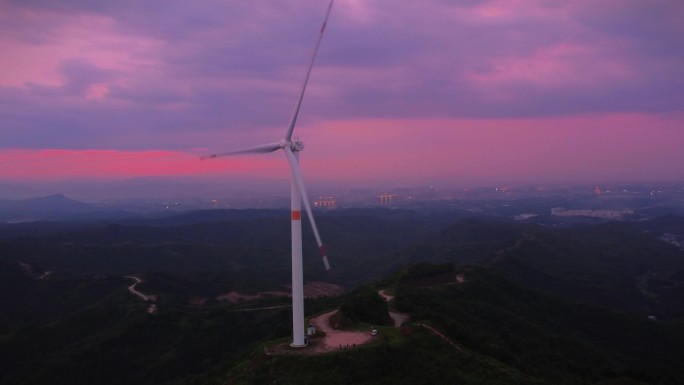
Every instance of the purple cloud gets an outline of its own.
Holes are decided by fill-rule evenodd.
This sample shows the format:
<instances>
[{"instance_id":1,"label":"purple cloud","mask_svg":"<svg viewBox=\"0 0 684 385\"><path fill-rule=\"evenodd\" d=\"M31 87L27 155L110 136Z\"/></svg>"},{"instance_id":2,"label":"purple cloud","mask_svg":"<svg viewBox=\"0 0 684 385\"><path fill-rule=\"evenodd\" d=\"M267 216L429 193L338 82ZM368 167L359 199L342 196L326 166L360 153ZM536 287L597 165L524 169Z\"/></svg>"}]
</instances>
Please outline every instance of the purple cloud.
<instances>
[{"instance_id":1,"label":"purple cloud","mask_svg":"<svg viewBox=\"0 0 684 385\"><path fill-rule=\"evenodd\" d=\"M638 1L525 1L477 0L456 2L441 0L415 2L337 0L298 120L304 137L325 126L358 124L392 130L388 122L445 121L445 126L497 122L531 119L541 123L548 119L625 115L647 116L652 121L679 119L684 111L684 3L674 0ZM223 148L235 137L250 143L283 129L289 118L327 2L282 0L261 2L119 1L115 2L10 0L0 3L0 52L7 53L0 58L0 148L43 148L144 150L159 149L186 151ZM371 140L377 132L358 131L358 140ZM407 145L400 138L395 141L398 148Z\"/></svg>"}]
</instances>

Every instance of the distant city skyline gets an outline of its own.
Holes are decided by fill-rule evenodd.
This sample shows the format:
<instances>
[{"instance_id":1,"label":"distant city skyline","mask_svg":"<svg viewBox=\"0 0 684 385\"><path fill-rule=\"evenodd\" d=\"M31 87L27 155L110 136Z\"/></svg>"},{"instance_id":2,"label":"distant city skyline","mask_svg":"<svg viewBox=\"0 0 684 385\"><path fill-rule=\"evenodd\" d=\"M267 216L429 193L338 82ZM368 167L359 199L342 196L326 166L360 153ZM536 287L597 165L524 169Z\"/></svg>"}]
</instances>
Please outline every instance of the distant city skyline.
<instances>
[{"instance_id":1,"label":"distant city skyline","mask_svg":"<svg viewBox=\"0 0 684 385\"><path fill-rule=\"evenodd\" d=\"M225 207L226 202L268 201L271 208L276 201L282 208L289 205L289 181L256 179L233 185L220 180L201 178L174 178L139 179L108 181L83 180L33 184L1 182L0 188L3 192L0 200L21 200L61 194L69 198L92 203L115 201L182 202L202 205L209 208L213 199L220 203L217 207ZM650 191L656 193L661 189L669 195L674 194L684 199L684 181L645 181L617 180L594 183L568 182L535 183L529 182L468 184L462 182L450 184L446 182L438 184L384 184L360 185L343 182L332 184L312 183L309 199L312 205L318 207L338 207L336 203L324 204L319 201L348 202L349 196L354 200L376 201L380 206L390 206L398 202L407 203L406 199L412 196L419 202L432 194L440 199L450 196L456 199L465 199L489 197L524 197L571 194L619 196L625 188L632 194L647 196Z\"/></svg>"},{"instance_id":2,"label":"distant city skyline","mask_svg":"<svg viewBox=\"0 0 684 385\"><path fill-rule=\"evenodd\" d=\"M442 188L434 186L365 189L327 190L331 195L311 194L310 199L311 206L318 211L333 211L349 209L426 210L433 213L501 216L518 221L547 221L549 215L574 221L584 221L588 218L603 220L637 220L656 215L675 215L684 213L684 183L646 183L642 184L562 185L519 185L485 186L474 188ZM195 196L131 197L131 191L142 191L128 185L120 189L127 194L117 198L103 199L101 193L93 195L97 199L85 199L69 194L54 194L26 199L0 199L0 223L19 223L45 220L121 218L128 218L139 215L165 216L177 213L221 209L255 209L282 210L284 219L290 204L290 197L286 194L254 190L250 191L223 191L216 194L202 196L200 190ZM86 194L89 190L79 190L77 194ZM169 189L171 193L183 190ZM193 186L203 186L195 182Z\"/></svg>"},{"instance_id":3,"label":"distant city skyline","mask_svg":"<svg viewBox=\"0 0 684 385\"><path fill-rule=\"evenodd\" d=\"M476 0L454 4L437 0L403 4L387 1L337 0L302 107L297 134L305 143L301 164L307 184L320 193L342 189L410 186L471 187L512 183L587 183L684 181L684 24L684 3L678 0L575 2ZM327 3L322 1L216 2L153 1L149 2L27 2L11 0L0 2L0 142L0 200L60 193L87 199L120 197L216 195L239 191L270 191L287 196L286 166L279 154L198 161L200 155L272 141L283 134Z\"/></svg>"}]
</instances>

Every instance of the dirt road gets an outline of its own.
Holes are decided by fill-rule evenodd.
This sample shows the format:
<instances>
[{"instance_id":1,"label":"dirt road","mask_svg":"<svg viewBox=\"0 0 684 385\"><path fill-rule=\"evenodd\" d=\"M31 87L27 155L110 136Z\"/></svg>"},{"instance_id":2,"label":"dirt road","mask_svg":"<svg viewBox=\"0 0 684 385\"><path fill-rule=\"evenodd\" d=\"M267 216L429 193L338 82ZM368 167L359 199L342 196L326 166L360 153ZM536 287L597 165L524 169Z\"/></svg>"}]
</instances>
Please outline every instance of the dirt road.
<instances>
[{"instance_id":1,"label":"dirt road","mask_svg":"<svg viewBox=\"0 0 684 385\"><path fill-rule=\"evenodd\" d=\"M394 326L398 328L409 319L409 315L404 313L394 312L390 311L389 314L394 322ZM387 302L391 302L395 297L389 294L383 289L377 292Z\"/></svg>"},{"instance_id":2,"label":"dirt road","mask_svg":"<svg viewBox=\"0 0 684 385\"><path fill-rule=\"evenodd\" d=\"M383 290L378 291L378 293L381 297L385 299L386 302L389 302L393 300L394 298L395 297L389 294L383 289Z\"/></svg>"},{"instance_id":3,"label":"dirt road","mask_svg":"<svg viewBox=\"0 0 684 385\"><path fill-rule=\"evenodd\" d=\"M410 318L408 314L401 313L395 312L390 311L389 314L392 319L394 322L394 326L398 328L400 327Z\"/></svg>"},{"instance_id":4,"label":"dirt road","mask_svg":"<svg viewBox=\"0 0 684 385\"><path fill-rule=\"evenodd\" d=\"M330 312L325 313L311 319L310 323L325 334L321 344L317 344L317 346L313 347L317 352L322 352L333 351L352 347L366 343L372 339L370 331L345 331L334 329L330 324L330 318L340 310L334 310Z\"/></svg>"},{"instance_id":5,"label":"dirt road","mask_svg":"<svg viewBox=\"0 0 684 385\"><path fill-rule=\"evenodd\" d=\"M146 302L150 302L147 312L151 314L157 312L157 305L153 303L157 299L156 295L147 295L141 292L136 289L136 285L142 282L140 278L135 276L125 276L125 278L133 279L135 282L128 287L129 292L139 297Z\"/></svg>"}]
</instances>

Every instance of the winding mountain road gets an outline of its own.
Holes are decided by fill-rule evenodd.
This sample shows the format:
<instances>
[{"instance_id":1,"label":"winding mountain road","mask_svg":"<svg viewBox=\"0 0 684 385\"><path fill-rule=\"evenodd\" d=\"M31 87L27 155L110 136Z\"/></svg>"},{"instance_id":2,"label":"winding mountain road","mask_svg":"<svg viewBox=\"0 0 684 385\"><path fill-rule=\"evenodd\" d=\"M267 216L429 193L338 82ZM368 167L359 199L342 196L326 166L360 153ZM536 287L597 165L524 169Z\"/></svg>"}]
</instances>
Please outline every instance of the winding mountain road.
<instances>
[{"instance_id":1,"label":"winding mountain road","mask_svg":"<svg viewBox=\"0 0 684 385\"><path fill-rule=\"evenodd\" d=\"M394 322L394 326L398 328L402 326L410 317L408 314L401 313L397 312L389 311L390 316ZM391 302L395 297L387 293L385 289L383 289L378 291L378 294L387 302Z\"/></svg>"},{"instance_id":2,"label":"winding mountain road","mask_svg":"<svg viewBox=\"0 0 684 385\"><path fill-rule=\"evenodd\" d=\"M135 281L133 284L128 287L129 292L137 296L146 302L152 302L156 301L156 295L147 295L141 292L136 289L136 285L142 282L140 278L136 276L129 275L124 277L131 279ZM152 303L149 306L147 311L151 314L157 312L157 305Z\"/></svg>"}]
</instances>

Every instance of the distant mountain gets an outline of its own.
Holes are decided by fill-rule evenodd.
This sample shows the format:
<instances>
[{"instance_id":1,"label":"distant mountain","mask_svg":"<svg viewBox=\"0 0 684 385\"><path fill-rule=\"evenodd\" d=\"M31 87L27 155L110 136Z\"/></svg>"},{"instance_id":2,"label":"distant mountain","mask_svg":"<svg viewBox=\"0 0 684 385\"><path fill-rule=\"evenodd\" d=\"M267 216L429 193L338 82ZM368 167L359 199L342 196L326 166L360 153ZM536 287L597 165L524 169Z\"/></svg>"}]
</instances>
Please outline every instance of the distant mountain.
<instances>
[{"instance_id":1,"label":"distant mountain","mask_svg":"<svg viewBox=\"0 0 684 385\"><path fill-rule=\"evenodd\" d=\"M44 197L34 198L23 200L0 200L0 220L7 222L27 222L41 220L52 220L76 214L80 214L91 211L95 211L95 207L85 203L70 199L61 194L56 194Z\"/></svg>"},{"instance_id":2,"label":"distant mountain","mask_svg":"<svg viewBox=\"0 0 684 385\"><path fill-rule=\"evenodd\" d=\"M289 218L289 210L281 209L211 209L207 210L200 210L155 217L151 218L137 218L116 222L123 224L151 226L170 227L200 224L212 224L218 222L232 221L232 222L262 218Z\"/></svg>"},{"instance_id":3,"label":"distant mountain","mask_svg":"<svg viewBox=\"0 0 684 385\"><path fill-rule=\"evenodd\" d=\"M22 200L0 200L0 222L11 223L19 223L43 221L62 221L85 220L94 220L104 218L109 218L111 219L129 217L135 215L131 213L119 210L106 209L99 206L86 203L71 199L62 194L49 195L49 196L33 198Z\"/></svg>"},{"instance_id":4,"label":"distant mountain","mask_svg":"<svg viewBox=\"0 0 684 385\"><path fill-rule=\"evenodd\" d=\"M56 194L44 197L21 200L0 200L0 219L10 222L33 221L37 220L50 219L66 214L75 213L81 213L93 209L90 205L70 199L61 194Z\"/></svg>"}]
</instances>

